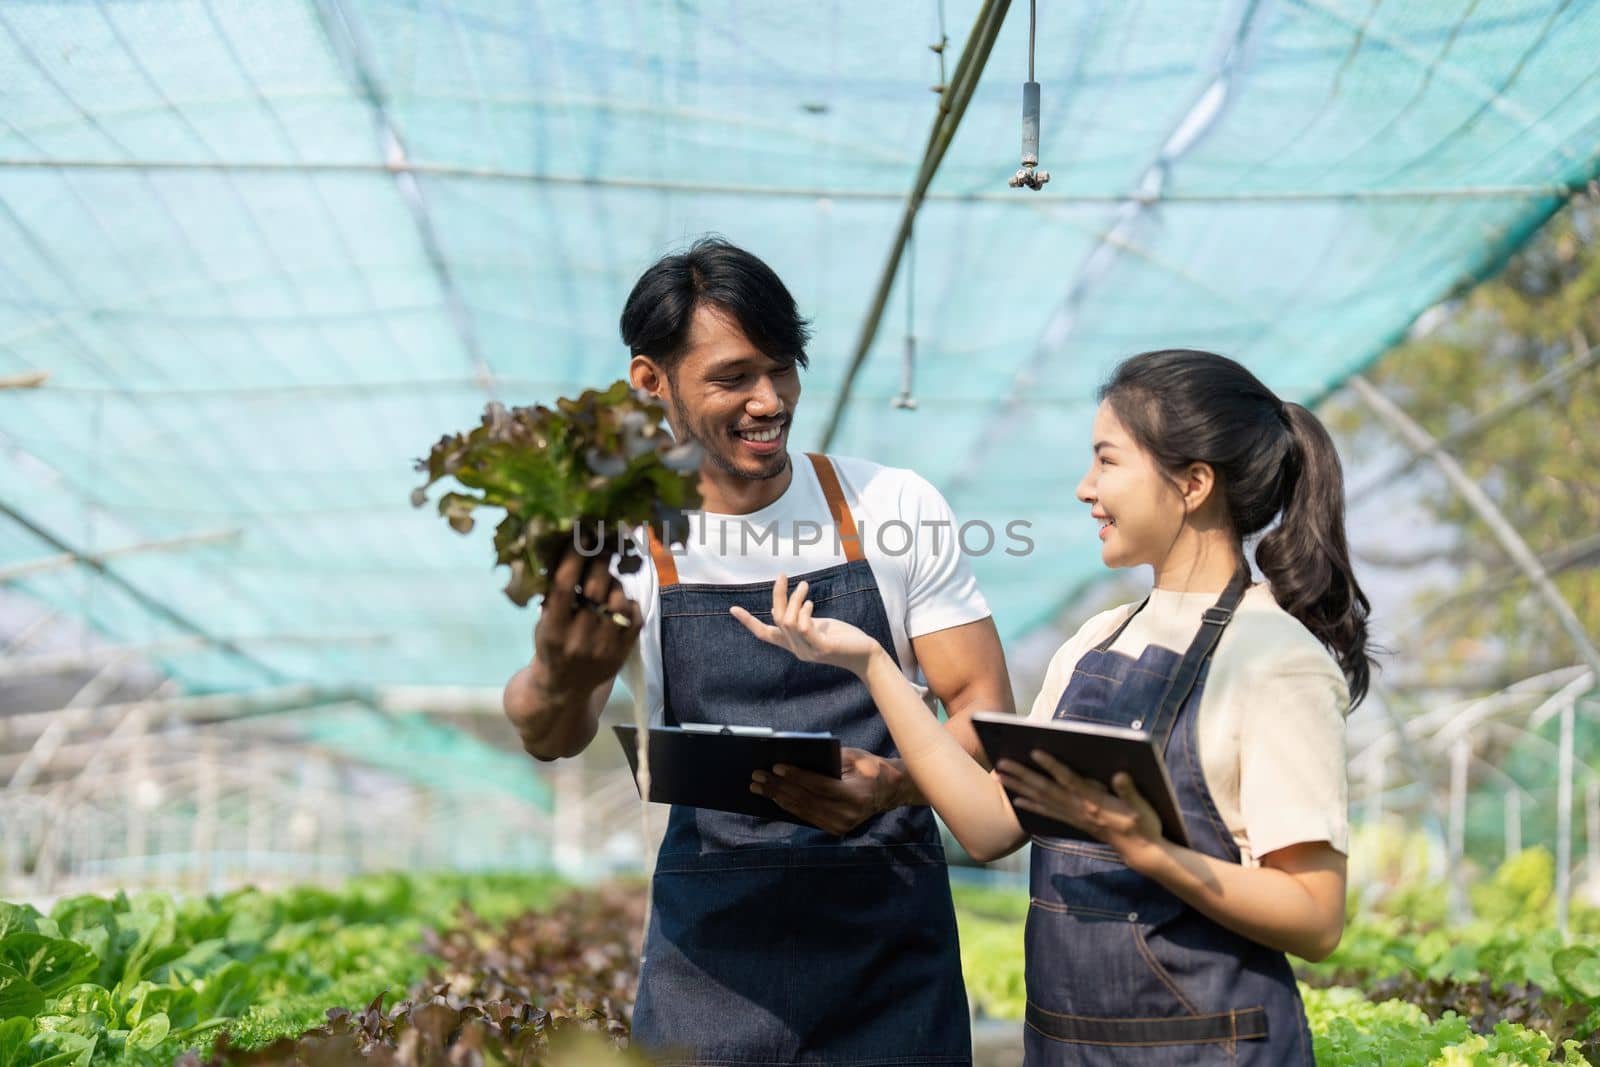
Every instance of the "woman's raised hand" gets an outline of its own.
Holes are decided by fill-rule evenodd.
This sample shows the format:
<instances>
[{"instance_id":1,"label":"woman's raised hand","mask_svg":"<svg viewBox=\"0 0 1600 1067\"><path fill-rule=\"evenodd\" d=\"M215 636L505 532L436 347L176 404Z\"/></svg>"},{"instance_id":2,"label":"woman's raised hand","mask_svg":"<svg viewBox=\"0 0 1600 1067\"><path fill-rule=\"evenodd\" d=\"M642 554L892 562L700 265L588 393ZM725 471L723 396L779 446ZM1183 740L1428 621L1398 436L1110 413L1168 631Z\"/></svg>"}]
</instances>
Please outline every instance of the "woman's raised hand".
<instances>
[{"instance_id":1,"label":"woman's raised hand","mask_svg":"<svg viewBox=\"0 0 1600 1067\"><path fill-rule=\"evenodd\" d=\"M883 654L883 647L873 638L858 628L841 620L813 617L813 604L808 598L809 584L802 580L790 594L786 575L779 575L773 586L772 625L763 623L741 607L735 606L729 610L751 633L764 642L787 650L802 660L834 665L851 671L859 677L864 677L875 655Z\"/></svg>"}]
</instances>

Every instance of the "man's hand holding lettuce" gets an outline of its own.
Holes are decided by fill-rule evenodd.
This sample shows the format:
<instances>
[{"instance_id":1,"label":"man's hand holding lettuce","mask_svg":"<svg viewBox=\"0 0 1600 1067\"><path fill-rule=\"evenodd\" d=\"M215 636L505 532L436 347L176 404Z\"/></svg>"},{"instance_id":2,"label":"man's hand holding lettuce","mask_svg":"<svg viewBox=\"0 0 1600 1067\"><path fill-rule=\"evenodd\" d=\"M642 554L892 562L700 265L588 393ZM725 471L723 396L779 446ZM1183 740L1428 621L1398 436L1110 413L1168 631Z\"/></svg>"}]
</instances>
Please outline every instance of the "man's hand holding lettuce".
<instances>
[{"instance_id":1,"label":"man's hand holding lettuce","mask_svg":"<svg viewBox=\"0 0 1600 1067\"><path fill-rule=\"evenodd\" d=\"M475 508L497 507L505 510L494 536L497 562L511 569L504 593L521 607L537 596L545 597L534 633L535 658L506 685L504 705L528 753L545 760L576 754L592 739L613 682L643 628L641 613L610 572L613 558L626 573L642 565L626 541L632 528L649 524L664 543L682 542L686 528L684 510L699 507L699 446L675 441L664 424L664 409L620 380L603 391L588 390L576 399L558 399L554 408L488 406L479 428L443 437L417 466L429 479L411 495L414 505L422 506L433 483L452 477L461 487L438 498L437 509L459 533L473 529Z\"/></svg>"}]
</instances>

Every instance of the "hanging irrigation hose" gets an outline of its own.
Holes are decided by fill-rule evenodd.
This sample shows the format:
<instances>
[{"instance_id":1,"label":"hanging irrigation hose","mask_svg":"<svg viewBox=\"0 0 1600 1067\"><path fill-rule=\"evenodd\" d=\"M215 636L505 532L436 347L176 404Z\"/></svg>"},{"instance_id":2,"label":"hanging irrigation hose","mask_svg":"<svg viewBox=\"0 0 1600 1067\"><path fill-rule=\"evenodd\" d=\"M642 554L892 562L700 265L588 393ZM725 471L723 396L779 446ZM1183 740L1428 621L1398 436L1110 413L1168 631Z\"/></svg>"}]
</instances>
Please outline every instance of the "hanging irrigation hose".
<instances>
[{"instance_id":1,"label":"hanging irrigation hose","mask_svg":"<svg viewBox=\"0 0 1600 1067\"><path fill-rule=\"evenodd\" d=\"M1021 167L1007 183L1013 188L1025 186L1036 191L1050 180L1050 173L1038 169L1040 133L1040 87L1035 79L1034 66L1036 30L1036 0L1030 0L1028 59L1028 79L1024 84L1023 105Z\"/></svg>"},{"instance_id":2,"label":"hanging irrigation hose","mask_svg":"<svg viewBox=\"0 0 1600 1067\"><path fill-rule=\"evenodd\" d=\"M914 220L934 176L955 135L1005 17L1011 0L984 0L971 33L949 79L940 94L940 101L921 167L908 197L894 241L818 446L824 452L831 446L841 424L856 380L878 331Z\"/></svg>"},{"instance_id":3,"label":"hanging irrigation hose","mask_svg":"<svg viewBox=\"0 0 1600 1067\"><path fill-rule=\"evenodd\" d=\"M907 237L906 256L906 319L901 387L900 394L891 402L894 409L915 410L917 405L913 392L916 351L915 324L915 249L914 232Z\"/></svg>"}]
</instances>

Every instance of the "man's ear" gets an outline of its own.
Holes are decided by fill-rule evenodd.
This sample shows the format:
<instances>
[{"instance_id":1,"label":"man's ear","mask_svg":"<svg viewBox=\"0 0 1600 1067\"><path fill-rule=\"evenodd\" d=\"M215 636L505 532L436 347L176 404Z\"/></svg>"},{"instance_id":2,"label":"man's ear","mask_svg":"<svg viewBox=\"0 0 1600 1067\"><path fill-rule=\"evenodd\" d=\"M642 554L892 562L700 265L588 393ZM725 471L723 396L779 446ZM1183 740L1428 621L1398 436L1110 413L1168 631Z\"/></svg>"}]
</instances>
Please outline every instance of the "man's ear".
<instances>
[{"instance_id":1,"label":"man's ear","mask_svg":"<svg viewBox=\"0 0 1600 1067\"><path fill-rule=\"evenodd\" d=\"M658 399L663 399L668 385L667 376L663 368L648 356L636 353L630 362L629 373L630 382L635 389L641 390Z\"/></svg>"}]
</instances>

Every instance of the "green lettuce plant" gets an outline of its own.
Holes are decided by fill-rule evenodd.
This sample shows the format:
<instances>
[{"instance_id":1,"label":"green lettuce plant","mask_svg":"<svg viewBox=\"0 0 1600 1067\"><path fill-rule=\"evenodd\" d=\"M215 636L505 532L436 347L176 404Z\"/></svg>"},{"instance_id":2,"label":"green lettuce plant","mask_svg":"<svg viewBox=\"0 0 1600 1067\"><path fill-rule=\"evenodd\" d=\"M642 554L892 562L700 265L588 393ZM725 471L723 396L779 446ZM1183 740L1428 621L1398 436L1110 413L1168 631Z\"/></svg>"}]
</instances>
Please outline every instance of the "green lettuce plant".
<instances>
[{"instance_id":1,"label":"green lettuce plant","mask_svg":"<svg viewBox=\"0 0 1600 1067\"><path fill-rule=\"evenodd\" d=\"M577 540L584 550L599 554L602 545L621 554L624 572L637 571L643 560L627 549L628 530L648 524L665 543L682 542L688 533L684 511L700 506L697 475L702 455L698 444L676 442L663 424L665 410L621 379L602 391L588 390L575 399L560 398L555 406L509 407L491 402L475 430L444 436L416 466L429 478L411 494L415 507L427 503L427 490L440 479L453 478L463 489L441 495L436 507L452 528L464 534L474 528L473 510L489 505L506 511L493 537L499 563L511 568L505 594L520 607L544 593L565 545Z\"/></svg>"}]
</instances>

